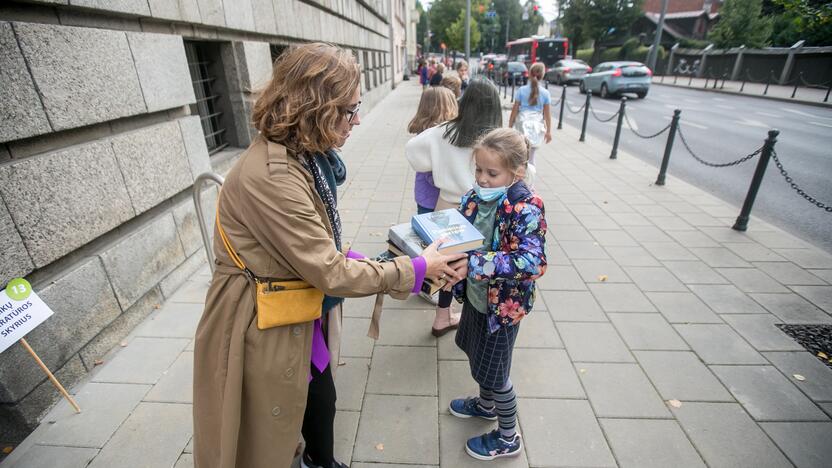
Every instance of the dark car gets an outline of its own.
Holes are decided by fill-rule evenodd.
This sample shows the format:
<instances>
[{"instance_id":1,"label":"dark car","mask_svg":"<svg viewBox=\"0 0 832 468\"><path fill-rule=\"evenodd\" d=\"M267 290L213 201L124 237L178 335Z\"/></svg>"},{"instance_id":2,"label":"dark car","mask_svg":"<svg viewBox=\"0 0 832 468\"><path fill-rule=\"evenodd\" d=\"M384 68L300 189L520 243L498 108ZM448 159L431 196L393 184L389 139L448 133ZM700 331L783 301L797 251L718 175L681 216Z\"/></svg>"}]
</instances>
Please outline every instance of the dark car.
<instances>
[{"instance_id":1,"label":"dark car","mask_svg":"<svg viewBox=\"0 0 832 468\"><path fill-rule=\"evenodd\" d=\"M506 62L501 66L500 73L500 84L520 86L526 84L528 80L528 70L523 62L515 61L510 62Z\"/></svg>"}]
</instances>

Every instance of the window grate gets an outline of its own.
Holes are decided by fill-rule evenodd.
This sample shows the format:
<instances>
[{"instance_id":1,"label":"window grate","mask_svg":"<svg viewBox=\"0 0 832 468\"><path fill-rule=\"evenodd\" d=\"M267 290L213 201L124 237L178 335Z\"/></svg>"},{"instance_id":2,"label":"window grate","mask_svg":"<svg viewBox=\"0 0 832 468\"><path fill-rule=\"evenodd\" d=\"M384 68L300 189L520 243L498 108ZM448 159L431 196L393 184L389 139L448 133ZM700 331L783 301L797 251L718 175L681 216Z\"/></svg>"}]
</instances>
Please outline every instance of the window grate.
<instances>
[{"instance_id":1,"label":"window grate","mask_svg":"<svg viewBox=\"0 0 832 468\"><path fill-rule=\"evenodd\" d=\"M223 113L217 104L220 95L212 86L216 78L209 73L214 63L210 60L209 55L202 45L198 43L185 41L186 55L196 98L196 103L191 106L192 113L196 112L199 115L209 155L216 153L229 145L225 135L226 129L222 127L221 120Z\"/></svg>"}]
</instances>

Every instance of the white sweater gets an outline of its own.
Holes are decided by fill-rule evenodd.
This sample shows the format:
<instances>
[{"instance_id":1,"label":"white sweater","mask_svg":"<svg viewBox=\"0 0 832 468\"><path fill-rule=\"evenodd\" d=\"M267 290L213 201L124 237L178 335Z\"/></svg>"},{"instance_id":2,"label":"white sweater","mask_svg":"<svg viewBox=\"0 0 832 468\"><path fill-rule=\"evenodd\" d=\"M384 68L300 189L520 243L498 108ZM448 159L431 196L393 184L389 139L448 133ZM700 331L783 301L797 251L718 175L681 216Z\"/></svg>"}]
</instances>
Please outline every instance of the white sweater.
<instances>
[{"instance_id":1,"label":"white sweater","mask_svg":"<svg viewBox=\"0 0 832 468\"><path fill-rule=\"evenodd\" d=\"M411 166L417 172L432 172L435 186L440 190L440 199L458 206L463 195L473 188L474 180L475 164L473 158L473 148L461 148L453 145L443 137L446 127L443 123L419 133L405 144L405 154ZM535 173L534 165L529 164L525 180L530 186Z\"/></svg>"}]
</instances>

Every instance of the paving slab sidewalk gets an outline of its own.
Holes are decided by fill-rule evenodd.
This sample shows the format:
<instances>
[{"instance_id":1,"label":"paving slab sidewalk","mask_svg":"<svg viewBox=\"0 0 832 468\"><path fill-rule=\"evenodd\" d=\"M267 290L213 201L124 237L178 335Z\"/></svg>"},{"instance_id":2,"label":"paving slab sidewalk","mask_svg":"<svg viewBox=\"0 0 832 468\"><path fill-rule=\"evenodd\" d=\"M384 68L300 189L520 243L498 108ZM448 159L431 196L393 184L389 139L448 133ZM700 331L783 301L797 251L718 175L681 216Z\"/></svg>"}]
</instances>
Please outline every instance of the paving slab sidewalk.
<instances>
[{"instance_id":1,"label":"paving slab sidewalk","mask_svg":"<svg viewBox=\"0 0 832 468\"><path fill-rule=\"evenodd\" d=\"M768 86L764 83L723 80L718 79L714 88L714 79L666 76L654 76L651 84L666 86L686 88L704 91L753 97L825 107L832 107L832 98L830 98L828 84L826 88L801 86L796 89L793 84L791 86L772 84Z\"/></svg>"},{"instance_id":2,"label":"paving slab sidewalk","mask_svg":"<svg viewBox=\"0 0 832 468\"><path fill-rule=\"evenodd\" d=\"M832 323L832 256L753 217L747 233L730 230L738 209L671 176L664 187L652 186L656 169L625 153L609 161L609 142L592 138L579 144L577 130L567 125L537 156L536 190L544 197L550 229L547 246L550 267L540 286L536 307L520 328L513 373L519 397L519 422L525 445L520 457L499 464L514 467L703 467L818 467L832 459L832 371L777 329L776 323ZM484 466L463 453L464 439L489 430L494 424L455 419L447 412L448 399L476 391L463 354L454 346L452 333L437 340L430 335L431 306L417 297L402 301L386 300L380 341L365 338L373 299L346 300L342 357L337 379L336 456L354 468ZM130 335L85 382L72 389L85 412L77 416L61 401L44 419L40 427L0 465L4 468L111 466L115 467L192 467L191 376L194 332L210 277L206 266ZM407 123L417 107L420 90L414 83L404 83L363 119L344 150L349 176L339 199L344 235L358 251L371 255L383 250L389 224L408 220L414 212L413 173L403 157Z\"/></svg>"}]
</instances>

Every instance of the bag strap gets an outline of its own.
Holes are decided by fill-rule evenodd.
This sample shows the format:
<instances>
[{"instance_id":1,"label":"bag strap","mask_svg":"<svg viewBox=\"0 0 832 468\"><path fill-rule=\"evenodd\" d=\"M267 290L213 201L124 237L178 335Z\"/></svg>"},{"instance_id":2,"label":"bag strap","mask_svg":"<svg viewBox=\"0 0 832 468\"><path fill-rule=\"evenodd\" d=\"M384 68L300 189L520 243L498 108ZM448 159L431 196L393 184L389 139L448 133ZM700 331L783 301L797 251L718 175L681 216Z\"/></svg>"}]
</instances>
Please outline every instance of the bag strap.
<instances>
[{"instance_id":1,"label":"bag strap","mask_svg":"<svg viewBox=\"0 0 832 468\"><path fill-rule=\"evenodd\" d=\"M216 208L216 223L223 243L228 253L232 260L239 269L243 271L244 274L252 280L259 283L259 279L254 274L251 270L246 267L242 260L234 250L231 245L223 229L221 224L219 206L220 208L220 201L222 194L222 189L220 189L217 199Z\"/></svg>"}]
</instances>

